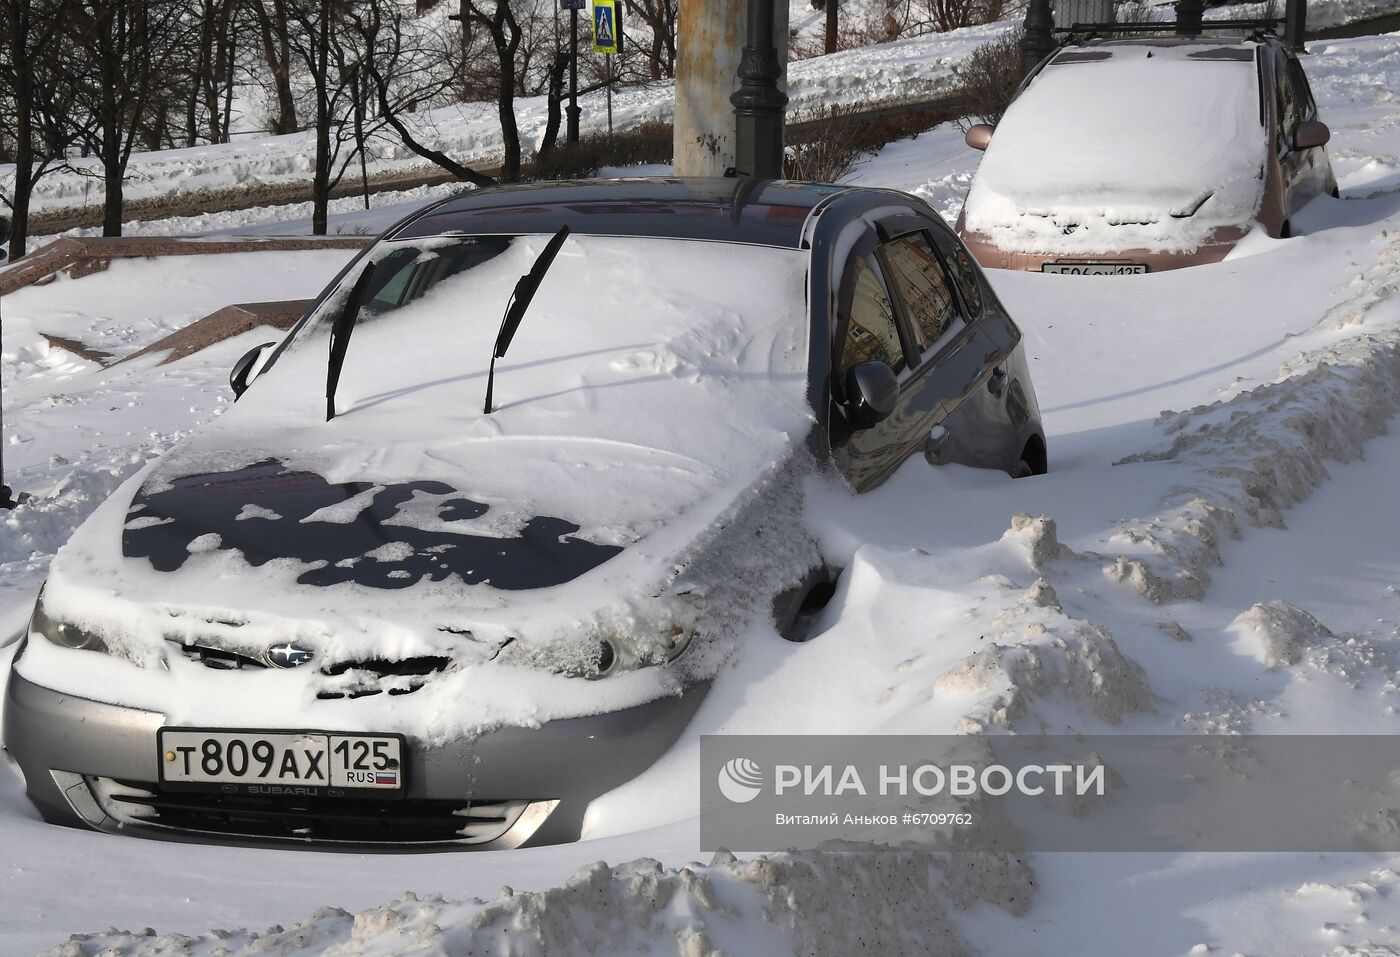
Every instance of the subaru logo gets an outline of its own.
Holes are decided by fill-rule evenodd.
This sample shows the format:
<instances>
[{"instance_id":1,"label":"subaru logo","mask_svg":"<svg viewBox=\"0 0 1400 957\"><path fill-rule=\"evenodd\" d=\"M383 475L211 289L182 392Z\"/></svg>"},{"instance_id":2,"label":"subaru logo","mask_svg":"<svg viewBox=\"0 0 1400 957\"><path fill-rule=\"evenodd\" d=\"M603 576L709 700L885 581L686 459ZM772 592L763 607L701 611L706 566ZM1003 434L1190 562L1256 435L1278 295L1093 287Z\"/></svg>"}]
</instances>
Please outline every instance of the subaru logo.
<instances>
[{"instance_id":1,"label":"subaru logo","mask_svg":"<svg viewBox=\"0 0 1400 957\"><path fill-rule=\"evenodd\" d=\"M314 656L313 650L297 643L291 641L280 644L269 646L265 653L265 658L270 665L279 668L291 668L299 666L311 661Z\"/></svg>"}]
</instances>

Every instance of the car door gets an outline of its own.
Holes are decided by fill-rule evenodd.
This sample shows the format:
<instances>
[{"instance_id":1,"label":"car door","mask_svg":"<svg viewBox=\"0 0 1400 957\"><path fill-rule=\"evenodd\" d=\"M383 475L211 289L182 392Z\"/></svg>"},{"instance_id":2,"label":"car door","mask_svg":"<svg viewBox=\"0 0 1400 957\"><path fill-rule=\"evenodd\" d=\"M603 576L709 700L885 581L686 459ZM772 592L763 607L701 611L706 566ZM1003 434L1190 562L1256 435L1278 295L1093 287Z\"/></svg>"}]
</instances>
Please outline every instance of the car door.
<instances>
[{"instance_id":1,"label":"car door","mask_svg":"<svg viewBox=\"0 0 1400 957\"><path fill-rule=\"evenodd\" d=\"M840 467L858 491L875 486L913 452L925 450L940 461L962 461L962 444L944 425L966 397L991 375L990 355L975 326L966 319L929 234L926 222L911 214L882 222L879 230L856 245L845 263L838 298L836 348L832 366L833 399L838 407L845 402L844 390L850 368L864 361L883 361L895 371L900 388L895 408L890 415L869 429L832 428L833 453ZM936 453L941 447L948 453L940 458Z\"/></svg>"},{"instance_id":2,"label":"car door","mask_svg":"<svg viewBox=\"0 0 1400 957\"><path fill-rule=\"evenodd\" d=\"M1284 193L1283 202L1285 217L1290 217L1321 191L1319 180L1325 178L1322 146L1300 151L1293 148L1294 138L1299 123L1316 117L1316 109L1300 65L1283 48L1275 48L1273 55L1273 80L1276 105L1276 148Z\"/></svg>"},{"instance_id":3,"label":"car door","mask_svg":"<svg viewBox=\"0 0 1400 957\"><path fill-rule=\"evenodd\" d=\"M1298 172L1290 202L1290 211L1299 208L1330 189L1330 168L1325 145L1293 153L1298 159ZM1287 53L1285 79L1289 86L1294 104L1297 122L1319 119L1318 112L1312 92L1301 63L1295 55Z\"/></svg>"}]
</instances>

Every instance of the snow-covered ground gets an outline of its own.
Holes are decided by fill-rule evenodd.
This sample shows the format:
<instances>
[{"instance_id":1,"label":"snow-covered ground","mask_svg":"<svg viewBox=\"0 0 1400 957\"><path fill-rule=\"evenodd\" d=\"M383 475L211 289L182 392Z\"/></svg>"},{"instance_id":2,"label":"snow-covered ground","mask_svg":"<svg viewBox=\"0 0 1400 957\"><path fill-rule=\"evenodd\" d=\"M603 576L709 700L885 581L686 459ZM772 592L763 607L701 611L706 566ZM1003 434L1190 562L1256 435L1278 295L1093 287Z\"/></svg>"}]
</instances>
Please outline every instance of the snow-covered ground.
<instances>
[{"instance_id":1,"label":"snow-covered ground","mask_svg":"<svg viewBox=\"0 0 1400 957\"><path fill-rule=\"evenodd\" d=\"M1392 504L1400 453L1400 283L1400 34L1313 44L1307 68L1333 138L1330 149L1345 198L1320 200L1296 220L1292 240L1257 240L1220 264L1145 276L1085 278L993 272L992 283L1025 330L1050 444L1051 474L1028 480L911 461L880 490L858 499L814 487L810 523L847 572L814 640L794 646L755 626L680 743L654 769L593 805L581 844L477 855L369 856L173 845L53 828L35 818L16 775L0 766L0 954L96 954L825 953L1142 954L1393 955L1400 953L1400 857L1382 854L1034 854L1024 861L791 855L700 862L695 824L699 733L803 732L942 733L988 728L1134 732L1395 733L1400 730L1400 518ZM65 335L119 355L229 301L309 296L349 253L216 256L117 263L107 273L5 296L6 477L36 498L0 521L0 635L19 630L54 550L124 476L214 415L227 400L225 370L259 332L161 368L137 363L101 369L48 347L38 333ZM978 157L947 127L889 146L855 171L855 181L914 190L952 217ZM62 946L69 931L96 932ZM904 930L921 944L901 951Z\"/></svg>"}]
</instances>

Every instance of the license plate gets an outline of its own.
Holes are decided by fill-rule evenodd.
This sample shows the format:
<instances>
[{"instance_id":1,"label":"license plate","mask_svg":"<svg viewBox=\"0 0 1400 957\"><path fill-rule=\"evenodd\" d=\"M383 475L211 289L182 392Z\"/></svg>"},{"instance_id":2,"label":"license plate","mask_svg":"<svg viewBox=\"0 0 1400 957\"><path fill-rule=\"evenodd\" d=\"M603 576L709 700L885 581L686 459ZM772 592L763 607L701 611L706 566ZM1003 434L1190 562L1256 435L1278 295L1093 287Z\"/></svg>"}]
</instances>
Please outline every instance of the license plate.
<instances>
[{"instance_id":1,"label":"license plate","mask_svg":"<svg viewBox=\"0 0 1400 957\"><path fill-rule=\"evenodd\" d=\"M400 791L404 785L404 740L400 734L342 734L322 732L286 732L161 728L158 737L161 783L280 788L284 787L325 788L330 793L346 789Z\"/></svg>"},{"instance_id":2,"label":"license plate","mask_svg":"<svg viewBox=\"0 0 1400 957\"><path fill-rule=\"evenodd\" d=\"M1075 275L1122 275L1143 274L1147 272L1146 264L1139 263L1091 262L1047 262L1042 264L1042 272Z\"/></svg>"}]
</instances>

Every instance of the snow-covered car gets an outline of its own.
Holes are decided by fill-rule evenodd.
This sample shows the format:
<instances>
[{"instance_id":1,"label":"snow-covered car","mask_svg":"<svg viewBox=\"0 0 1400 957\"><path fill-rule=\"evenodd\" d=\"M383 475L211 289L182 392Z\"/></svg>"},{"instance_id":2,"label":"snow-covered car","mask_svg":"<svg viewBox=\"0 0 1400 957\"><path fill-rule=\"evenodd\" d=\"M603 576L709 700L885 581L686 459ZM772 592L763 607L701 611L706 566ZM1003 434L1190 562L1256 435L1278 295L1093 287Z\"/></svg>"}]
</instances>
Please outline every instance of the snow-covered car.
<instances>
[{"instance_id":1,"label":"snow-covered car","mask_svg":"<svg viewBox=\"0 0 1400 957\"><path fill-rule=\"evenodd\" d=\"M131 479L98 508L54 559L6 688L4 734L33 802L48 820L145 835L267 843L283 841L504 848L579 838L590 802L651 766L683 732L719 669L754 626L796 640L838 575L803 525L804 486L843 480L855 494L876 486L911 455L1022 474L1045 471L1047 451L1019 331L951 230L919 199L890 191L720 179L541 184L476 191L427 207L388 231L345 269L281 343L256 347L233 371L238 404Z\"/></svg>"},{"instance_id":2,"label":"snow-covered car","mask_svg":"<svg viewBox=\"0 0 1400 957\"><path fill-rule=\"evenodd\" d=\"M1064 48L1047 58L1024 85L995 129L981 124L967 131L968 146L984 150L956 228L982 266L1075 274L1140 273L1222 260L1252 229L1261 229L1273 237L1288 237L1294 213L1320 194L1338 195L1337 185L1325 148L1328 138L1298 57L1272 34L1250 37L1155 37L1096 41Z\"/></svg>"}]
</instances>

